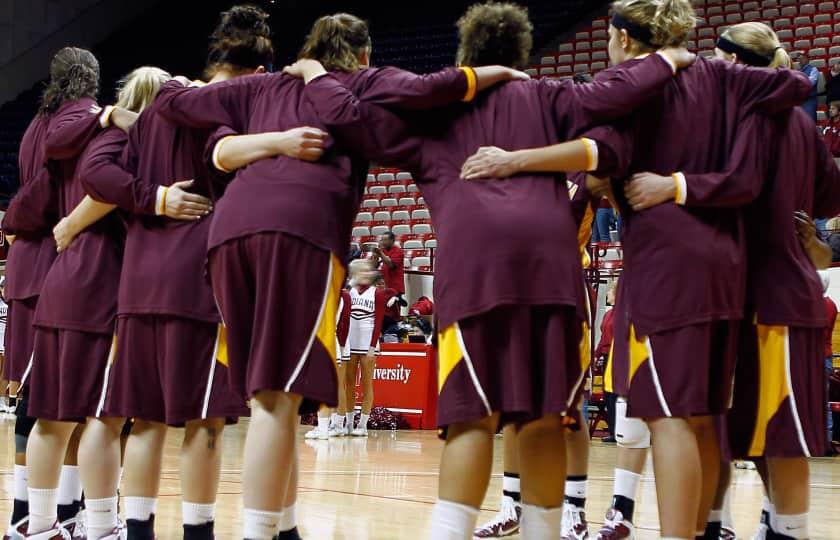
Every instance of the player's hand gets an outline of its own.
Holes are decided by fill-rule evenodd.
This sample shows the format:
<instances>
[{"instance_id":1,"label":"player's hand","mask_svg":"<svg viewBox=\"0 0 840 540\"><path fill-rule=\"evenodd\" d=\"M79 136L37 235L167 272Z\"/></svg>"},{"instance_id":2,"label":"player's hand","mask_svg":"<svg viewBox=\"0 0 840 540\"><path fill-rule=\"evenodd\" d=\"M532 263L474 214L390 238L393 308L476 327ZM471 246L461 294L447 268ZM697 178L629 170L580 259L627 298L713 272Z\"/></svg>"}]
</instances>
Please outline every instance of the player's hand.
<instances>
[{"instance_id":1,"label":"player's hand","mask_svg":"<svg viewBox=\"0 0 840 540\"><path fill-rule=\"evenodd\" d=\"M179 83L183 86L187 87L191 85L192 81L187 77L182 75L178 75L174 77L173 76L173 80Z\"/></svg>"},{"instance_id":2,"label":"player's hand","mask_svg":"<svg viewBox=\"0 0 840 540\"><path fill-rule=\"evenodd\" d=\"M127 133L137 120L139 116L137 113L128 110L121 107L115 107L111 113L110 120L111 124Z\"/></svg>"},{"instance_id":3,"label":"player's hand","mask_svg":"<svg viewBox=\"0 0 840 540\"><path fill-rule=\"evenodd\" d=\"M797 234L801 243L806 249L814 243L818 238L816 225L809 215L805 211L799 210L794 213L794 218Z\"/></svg>"},{"instance_id":4,"label":"player's hand","mask_svg":"<svg viewBox=\"0 0 840 540\"><path fill-rule=\"evenodd\" d=\"M474 180L484 178L505 178L510 176L519 172L514 159L515 152L510 152L497 147L481 147L478 151L467 159L462 167L461 178L468 180Z\"/></svg>"},{"instance_id":5,"label":"player's hand","mask_svg":"<svg viewBox=\"0 0 840 540\"><path fill-rule=\"evenodd\" d=\"M327 72L323 66L319 61L311 59L301 59L291 65L284 67L283 72L294 77L303 79L307 84L314 78L327 73Z\"/></svg>"},{"instance_id":6,"label":"player's hand","mask_svg":"<svg viewBox=\"0 0 840 540\"><path fill-rule=\"evenodd\" d=\"M529 74L523 71L514 69L513 68L505 67L505 71L509 81L522 80L530 80L531 78Z\"/></svg>"},{"instance_id":7,"label":"player's hand","mask_svg":"<svg viewBox=\"0 0 840 540\"><path fill-rule=\"evenodd\" d=\"M673 177L657 175L649 172L634 174L631 179L625 186L625 195L631 207L637 212L666 202L673 201L676 195L676 186Z\"/></svg>"},{"instance_id":8,"label":"player's hand","mask_svg":"<svg viewBox=\"0 0 840 540\"><path fill-rule=\"evenodd\" d=\"M188 221L195 221L209 214L212 210L212 205L209 199L200 195L185 191L193 185L193 180L187 180L174 183L169 188L166 195L166 202L163 214L172 219Z\"/></svg>"},{"instance_id":9,"label":"player's hand","mask_svg":"<svg viewBox=\"0 0 840 540\"><path fill-rule=\"evenodd\" d=\"M678 69L683 69L692 65L696 59L696 55L684 47L667 47L669 48L664 48L660 51L665 55L676 65Z\"/></svg>"},{"instance_id":10,"label":"player's hand","mask_svg":"<svg viewBox=\"0 0 840 540\"><path fill-rule=\"evenodd\" d=\"M57 252L61 253L67 249L72 243L78 234L78 231L75 230L69 217L65 217L54 227L53 232L57 248Z\"/></svg>"},{"instance_id":11,"label":"player's hand","mask_svg":"<svg viewBox=\"0 0 840 540\"><path fill-rule=\"evenodd\" d=\"M301 127L285 131L281 135L278 146L279 153L286 156L300 160L313 162L317 161L323 156L327 133L317 128L309 127Z\"/></svg>"}]
</instances>

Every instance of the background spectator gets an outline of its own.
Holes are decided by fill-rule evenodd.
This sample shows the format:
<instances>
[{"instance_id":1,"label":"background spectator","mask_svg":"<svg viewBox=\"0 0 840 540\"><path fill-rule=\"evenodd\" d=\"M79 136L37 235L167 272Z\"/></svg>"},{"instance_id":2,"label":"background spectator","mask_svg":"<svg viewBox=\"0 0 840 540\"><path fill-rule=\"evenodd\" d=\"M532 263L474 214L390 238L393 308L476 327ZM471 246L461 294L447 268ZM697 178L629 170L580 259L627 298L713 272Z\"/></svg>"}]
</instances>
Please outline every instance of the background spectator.
<instances>
[{"instance_id":1,"label":"background spectator","mask_svg":"<svg viewBox=\"0 0 840 540\"><path fill-rule=\"evenodd\" d=\"M612 344L614 333L614 308L610 308L603 316L600 328L601 330L601 335L599 343L595 351L595 357L600 364L606 366ZM615 394L605 392L604 396L607 413L607 420L609 433L609 437L603 439L603 442L610 443L615 443L615 405L617 397ZM608 290L606 301L607 306L614 306L615 304L618 280L615 280Z\"/></svg>"},{"instance_id":2,"label":"background spectator","mask_svg":"<svg viewBox=\"0 0 840 540\"><path fill-rule=\"evenodd\" d=\"M393 288L388 288L384 279L380 273L374 285L383 290L385 297L385 311L382 324L383 334L388 334L395 333L394 330L401 318L400 313L401 306L405 304L401 299L397 292Z\"/></svg>"},{"instance_id":3,"label":"background spectator","mask_svg":"<svg viewBox=\"0 0 840 540\"><path fill-rule=\"evenodd\" d=\"M826 99L829 104L836 101L840 101L840 60L833 63L826 77Z\"/></svg>"},{"instance_id":4,"label":"background spectator","mask_svg":"<svg viewBox=\"0 0 840 540\"><path fill-rule=\"evenodd\" d=\"M607 243L611 242L610 231L616 221L616 214L608 199L603 197L596 212L595 219L592 230L592 242L602 242Z\"/></svg>"},{"instance_id":5,"label":"background spectator","mask_svg":"<svg viewBox=\"0 0 840 540\"><path fill-rule=\"evenodd\" d=\"M808 56L805 52L801 52L798 57L799 70L807 76L811 82L812 86L812 91L807 101L802 106L813 119L816 123L817 117L817 102L818 86L820 75L819 70L814 66L810 64L810 60Z\"/></svg>"},{"instance_id":6,"label":"background spectator","mask_svg":"<svg viewBox=\"0 0 840 540\"><path fill-rule=\"evenodd\" d=\"M823 137L826 145L834 157L840 157L840 102L835 102L830 103L828 114L828 123L823 129ZM840 82L840 78L837 78L838 82Z\"/></svg>"},{"instance_id":7,"label":"background spectator","mask_svg":"<svg viewBox=\"0 0 840 540\"><path fill-rule=\"evenodd\" d=\"M401 296L405 293L404 272L404 253L401 247L397 246L395 242L395 235L391 232L387 232L381 235L378 247L373 248L373 258L374 266L379 269L383 276L387 288L393 289L397 294Z\"/></svg>"},{"instance_id":8,"label":"background spectator","mask_svg":"<svg viewBox=\"0 0 840 540\"><path fill-rule=\"evenodd\" d=\"M825 331L825 347L824 354L825 358L826 380L826 397L828 397L828 393L831 377L833 370L833 351L832 342L833 332L838 313L837 306L828 295L828 290L830 283L830 277L827 271L823 270L818 272L822 281L824 292L824 298L827 320L827 325ZM834 455L834 451L831 444L833 437L833 415L827 399L827 427L829 448L827 449L830 455Z\"/></svg>"}]
</instances>

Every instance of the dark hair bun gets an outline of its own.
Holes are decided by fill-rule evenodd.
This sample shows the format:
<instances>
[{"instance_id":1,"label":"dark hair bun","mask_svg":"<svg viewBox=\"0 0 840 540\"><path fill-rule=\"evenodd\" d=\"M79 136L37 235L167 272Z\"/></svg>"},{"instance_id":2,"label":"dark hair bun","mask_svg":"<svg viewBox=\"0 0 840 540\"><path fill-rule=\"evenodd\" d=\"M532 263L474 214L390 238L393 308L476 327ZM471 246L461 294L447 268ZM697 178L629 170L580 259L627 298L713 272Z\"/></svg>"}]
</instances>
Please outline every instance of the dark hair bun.
<instances>
[{"instance_id":1,"label":"dark hair bun","mask_svg":"<svg viewBox=\"0 0 840 540\"><path fill-rule=\"evenodd\" d=\"M254 5L238 5L222 13L219 24L211 35L208 59L208 65L227 64L242 68L254 68L272 63L274 55L270 37L271 31L268 22L269 14Z\"/></svg>"}]
</instances>

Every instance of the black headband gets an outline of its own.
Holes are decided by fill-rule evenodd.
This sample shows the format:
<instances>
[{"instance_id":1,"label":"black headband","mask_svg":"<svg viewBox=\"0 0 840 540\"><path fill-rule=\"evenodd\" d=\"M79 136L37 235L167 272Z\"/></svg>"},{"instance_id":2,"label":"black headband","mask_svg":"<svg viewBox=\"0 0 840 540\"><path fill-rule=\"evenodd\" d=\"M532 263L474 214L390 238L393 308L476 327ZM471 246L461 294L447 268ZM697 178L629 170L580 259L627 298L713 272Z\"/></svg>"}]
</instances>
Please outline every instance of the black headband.
<instances>
[{"instance_id":1,"label":"black headband","mask_svg":"<svg viewBox=\"0 0 840 540\"><path fill-rule=\"evenodd\" d=\"M624 18L617 13L614 13L612 17L611 23L615 28L626 30L629 36L645 44L655 48L657 46L652 43L653 35L649 28L637 24Z\"/></svg>"},{"instance_id":2,"label":"black headband","mask_svg":"<svg viewBox=\"0 0 840 540\"><path fill-rule=\"evenodd\" d=\"M723 37L719 37L717 42L716 47L725 52L737 55L738 59L751 66L766 67L772 63L773 58L765 56L743 47Z\"/></svg>"}]
</instances>

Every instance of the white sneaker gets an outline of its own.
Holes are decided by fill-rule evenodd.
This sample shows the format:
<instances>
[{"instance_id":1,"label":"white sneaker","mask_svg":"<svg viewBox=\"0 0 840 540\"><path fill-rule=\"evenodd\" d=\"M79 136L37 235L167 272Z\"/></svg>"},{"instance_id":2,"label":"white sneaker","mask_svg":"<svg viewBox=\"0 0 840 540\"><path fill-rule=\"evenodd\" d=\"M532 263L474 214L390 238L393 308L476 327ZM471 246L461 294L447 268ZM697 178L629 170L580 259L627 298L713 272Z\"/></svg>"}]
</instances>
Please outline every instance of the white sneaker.
<instances>
[{"instance_id":1,"label":"white sneaker","mask_svg":"<svg viewBox=\"0 0 840 540\"><path fill-rule=\"evenodd\" d=\"M26 529L26 525L28 522L28 516L22 519L18 522L10 525L5 534L4 539L15 540L25 540L25 536L23 531L27 530Z\"/></svg>"},{"instance_id":2,"label":"white sneaker","mask_svg":"<svg viewBox=\"0 0 840 540\"><path fill-rule=\"evenodd\" d=\"M332 426L328 432L328 437L343 437L349 435L348 427L343 426Z\"/></svg>"},{"instance_id":3,"label":"white sneaker","mask_svg":"<svg viewBox=\"0 0 840 540\"><path fill-rule=\"evenodd\" d=\"M352 436L357 437L367 437L368 435L368 431L366 426L360 426L352 430Z\"/></svg>"},{"instance_id":4,"label":"white sneaker","mask_svg":"<svg viewBox=\"0 0 840 540\"><path fill-rule=\"evenodd\" d=\"M27 540L72 540L71 534L58 523L56 523L53 528L39 533L25 536L23 538Z\"/></svg>"},{"instance_id":5,"label":"white sneaker","mask_svg":"<svg viewBox=\"0 0 840 540\"><path fill-rule=\"evenodd\" d=\"M521 505L509 497L503 496L500 510L492 520L479 527L474 530L473 535L473 540L488 538L501 538L510 536L519 533L522 510Z\"/></svg>"},{"instance_id":6,"label":"white sneaker","mask_svg":"<svg viewBox=\"0 0 840 540\"><path fill-rule=\"evenodd\" d=\"M87 538L87 533L85 525L85 510L81 508L75 517L62 523L62 527L68 530L71 534L73 539L86 540Z\"/></svg>"},{"instance_id":7,"label":"white sneaker","mask_svg":"<svg viewBox=\"0 0 840 540\"><path fill-rule=\"evenodd\" d=\"M572 504L564 503L563 514L563 518L561 530L561 536L563 540L589 540L588 524L585 517L585 513L583 509L579 508Z\"/></svg>"},{"instance_id":8,"label":"white sneaker","mask_svg":"<svg viewBox=\"0 0 840 540\"><path fill-rule=\"evenodd\" d=\"M306 439L325 440L329 439L329 433L315 426L315 428L306 433L305 436Z\"/></svg>"},{"instance_id":9,"label":"white sneaker","mask_svg":"<svg viewBox=\"0 0 840 540\"><path fill-rule=\"evenodd\" d=\"M751 538L751 540L766 540L769 529L767 525L762 522L758 527L755 534Z\"/></svg>"}]
</instances>

